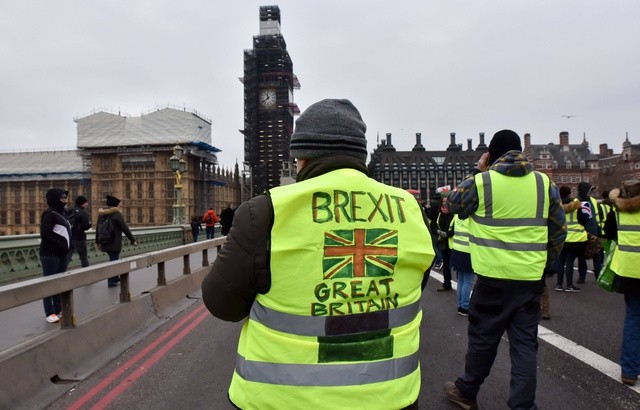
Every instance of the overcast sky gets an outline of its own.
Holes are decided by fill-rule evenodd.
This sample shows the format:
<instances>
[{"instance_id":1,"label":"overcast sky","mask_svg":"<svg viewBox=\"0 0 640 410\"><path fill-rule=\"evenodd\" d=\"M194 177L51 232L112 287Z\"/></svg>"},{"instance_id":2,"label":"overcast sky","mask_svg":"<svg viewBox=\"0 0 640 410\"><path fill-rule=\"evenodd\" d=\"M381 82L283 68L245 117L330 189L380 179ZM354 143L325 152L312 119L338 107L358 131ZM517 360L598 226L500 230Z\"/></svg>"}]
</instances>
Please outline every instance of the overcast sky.
<instances>
[{"instance_id":1,"label":"overcast sky","mask_svg":"<svg viewBox=\"0 0 640 410\"><path fill-rule=\"evenodd\" d=\"M378 134L393 133L393 145L401 151L413 148L416 132L422 132L422 142L428 150L446 149L451 131L466 148L467 137L477 146L479 132L485 132L488 140L499 129L510 128L521 134L530 133L534 144L557 143L560 130L570 132L570 143L581 143L584 132L594 153L602 142L619 153L627 132L632 143L640 143L640 0L564 0L506 1L407 0L403 1L343 0L258 2L253 0L126 0L61 1L5 0L0 5L0 150L76 147L76 118L103 108L136 116L160 106L171 105L196 110L212 120L212 144L222 150L218 162L229 167L243 158L243 86L238 79L243 73L243 50L252 47L252 38L259 33L259 5L279 4L283 32L301 87L293 96L301 111L322 98L348 98L358 107L366 123L369 152L375 147Z\"/></svg>"}]
</instances>

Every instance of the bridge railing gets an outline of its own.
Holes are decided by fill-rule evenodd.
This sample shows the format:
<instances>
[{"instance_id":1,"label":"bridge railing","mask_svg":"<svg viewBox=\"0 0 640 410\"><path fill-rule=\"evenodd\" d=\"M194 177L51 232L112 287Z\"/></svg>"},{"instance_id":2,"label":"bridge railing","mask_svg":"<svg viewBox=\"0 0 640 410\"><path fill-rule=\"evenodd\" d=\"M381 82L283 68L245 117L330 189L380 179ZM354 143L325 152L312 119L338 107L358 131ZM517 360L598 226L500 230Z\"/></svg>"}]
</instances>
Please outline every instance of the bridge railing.
<instances>
[{"instance_id":1,"label":"bridge railing","mask_svg":"<svg viewBox=\"0 0 640 410\"><path fill-rule=\"evenodd\" d=\"M209 263L209 249L215 247L219 251L225 240L224 236L214 239L128 257L114 261L101 263L87 267L73 270L68 273L54 275L22 281L0 287L0 311L2 311L58 294L61 296L62 318L60 322L62 327L72 327L76 325L73 294L75 289L101 281L118 275L120 279L120 302L127 302L131 301L129 282L130 275L138 270L157 265L157 286L167 285L165 269L165 262L182 257L182 275L191 275L190 254L202 252L202 267L207 267Z\"/></svg>"},{"instance_id":2,"label":"bridge railing","mask_svg":"<svg viewBox=\"0 0 640 410\"><path fill-rule=\"evenodd\" d=\"M20 235L0 236L0 285L43 275L39 257L39 249L40 241L39 234L31 234L29 235ZM139 247L134 247L124 238L121 257L129 256L186 244L192 242L190 225L170 225L166 226L137 228L130 229L138 241ZM95 241L95 230L88 230L87 235L88 258L91 265L108 260L108 256L97 248ZM80 266L77 251L69 265L69 269ZM217 236L220 228L216 228Z\"/></svg>"}]
</instances>

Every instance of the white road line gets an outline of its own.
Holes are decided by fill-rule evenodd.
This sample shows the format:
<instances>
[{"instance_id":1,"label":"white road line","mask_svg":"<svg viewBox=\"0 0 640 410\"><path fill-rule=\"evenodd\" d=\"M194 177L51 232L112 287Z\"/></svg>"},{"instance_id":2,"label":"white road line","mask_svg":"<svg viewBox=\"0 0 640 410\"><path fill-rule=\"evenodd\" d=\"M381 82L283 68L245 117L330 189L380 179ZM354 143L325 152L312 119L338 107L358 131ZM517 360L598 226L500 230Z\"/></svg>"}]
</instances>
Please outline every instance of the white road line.
<instances>
[{"instance_id":1,"label":"white road line","mask_svg":"<svg viewBox=\"0 0 640 410\"><path fill-rule=\"evenodd\" d=\"M551 345L568 354L614 380L620 383L620 365L556 333L548 329L543 326L539 325L538 330L538 337ZM431 269L430 276L442 283L444 280L443 275ZM640 395L640 383L635 386L626 386ZM457 291L457 282L452 280L452 288Z\"/></svg>"}]
</instances>

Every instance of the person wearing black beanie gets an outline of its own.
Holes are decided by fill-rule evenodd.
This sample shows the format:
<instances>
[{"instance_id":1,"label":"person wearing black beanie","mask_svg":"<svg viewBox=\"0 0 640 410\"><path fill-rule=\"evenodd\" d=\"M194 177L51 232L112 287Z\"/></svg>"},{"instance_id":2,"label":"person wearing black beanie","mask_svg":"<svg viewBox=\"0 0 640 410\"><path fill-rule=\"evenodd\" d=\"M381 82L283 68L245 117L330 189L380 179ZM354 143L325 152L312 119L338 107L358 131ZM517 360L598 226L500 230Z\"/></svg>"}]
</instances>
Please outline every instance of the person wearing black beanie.
<instances>
[{"instance_id":1,"label":"person wearing black beanie","mask_svg":"<svg viewBox=\"0 0 640 410\"><path fill-rule=\"evenodd\" d=\"M366 164L367 152L366 125L356 107L347 99L326 99L310 105L297 119L289 147L298 169L296 183L277 187L240 205L235 212L229 233L202 285L203 302L214 316L229 321L247 320L238 345L238 354L246 359L233 375L229 392L230 401L238 408L266 408L288 406L316 408L331 395L342 397L341 403L330 403L327 408L377 407L382 403L388 408L416 408L420 383L418 348L421 315L418 301L433 264L435 251L421 206L413 195L405 190L380 183L368 177ZM317 375L340 362L340 373L349 383L318 384ZM265 373L256 368L256 359L273 365L274 370ZM394 334L397 328L402 335L391 344L379 333ZM360 369L375 365L375 382ZM293 376L285 369L293 366L309 368ZM249 352L243 342L248 337L255 341ZM403 373L397 373L397 360L402 360ZM357 352L353 348L353 335L357 335ZM257 372L261 374L258 379L246 376ZM332 378L328 372L320 378ZM389 311L407 313L393 315ZM385 301L392 298L392 306Z\"/></svg>"},{"instance_id":2,"label":"person wearing black beanie","mask_svg":"<svg viewBox=\"0 0 640 410\"><path fill-rule=\"evenodd\" d=\"M489 375L503 333L507 331L511 352L512 367L519 370L512 374L508 403L509 408L535 408L538 321L541 317L542 295L546 288L543 274L552 270L566 237L565 216L556 187L547 175L534 171L533 166L523 154L520 138L514 131L505 129L494 134L487 151L478 161L478 172L461 183L450 196L448 202L450 211L462 218L468 218L471 262L477 277L469 309L468 350L465 359L465 373L455 380L446 382L444 386L445 395L450 401L464 408L477 408L476 398L485 378Z\"/></svg>"},{"instance_id":3,"label":"person wearing black beanie","mask_svg":"<svg viewBox=\"0 0 640 410\"><path fill-rule=\"evenodd\" d=\"M121 201L117 197L110 195L106 195L106 202L107 207L98 209L98 219L96 225L96 241L98 248L102 251L107 253L110 261L118 260L123 247L122 240L123 232L133 246L137 246L138 242L131 232L123 216L119 207ZM114 287L118 285L119 281L119 276L108 278L108 287Z\"/></svg>"}]
</instances>

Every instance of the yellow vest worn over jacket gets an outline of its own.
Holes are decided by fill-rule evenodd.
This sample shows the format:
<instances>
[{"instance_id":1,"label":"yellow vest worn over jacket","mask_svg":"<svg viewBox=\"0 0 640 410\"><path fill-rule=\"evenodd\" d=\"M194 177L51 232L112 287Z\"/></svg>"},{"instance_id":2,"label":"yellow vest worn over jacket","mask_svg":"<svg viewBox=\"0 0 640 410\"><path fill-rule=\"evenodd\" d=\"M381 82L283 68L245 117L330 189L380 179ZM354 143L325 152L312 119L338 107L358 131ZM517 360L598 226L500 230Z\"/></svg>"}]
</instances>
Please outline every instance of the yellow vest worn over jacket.
<instances>
[{"instance_id":1,"label":"yellow vest worn over jacket","mask_svg":"<svg viewBox=\"0 0 640 410\"><path fill-rule=\"evenodd\" d=\"M586 230L584 226L580 224L577 218L577 212L581 212L580 206L580 202L578 199L574 199L573 201L567 204L564 204L566 213L567 235L565 242L574 243L582 242L586 242L588 238Z\"/></svg>"},{"instance_id":2,"label":"yellow vest worn over jacket","mask_svg":"<svg viewBox=\"0 0 640 410\"><path fill-rule=\"evenodd\" d=\"M470 253L469 237L469 233L468 226L470 218L460 219L456 213L452 222L454 225L454 235L452 239L452 243L451 248L460 252Z\"/></svg>"},{"instance_id":3,"label":"yellow vest worn over jacket","mask_svg":"<svg viewBox=\"0 0 640 410\"><path fill-rule=\"evenodd\" d=\"M412 195L403 190L382 184L353 169L339 169L295 184L271 189L270 194L274 212L270 248L271 288L266 294L258 294L240 335L237 363L228 395L235 405L244 409L396 409L406 407L417 400L420 387L419 340L421 282L434 257L433 246L418 203Z\"/></svg>"},{"instance_id":4,"label":"yellow vest worn over jacket","mask_svg":"<svg viewBox=\"0 0 640 410\"><path fill-rule=\"evenodd\" d=\"M611 264L611 268L617 275L636 279L640 279L640 271L637 266L640 266L640 212L631 213L619 211L617 214L617 227L618 245L614 252Z\"/></svg>"},{"instance_id":5,"label":"yellow vest worn over jacket","mask_svg":"<svg viewBox=\"0 0 640 410\"><path fill-rule=\"evenodd\" d=\"M493 170L476 174L475 179L479 202L478 208L470 217L469 226L471 259L474 271L479 275L499 279L532 281L541 279L547 257L549 197L549 178L544 174L534 171L519 177L507 176Z\"/></svg>"}]
</instances>

